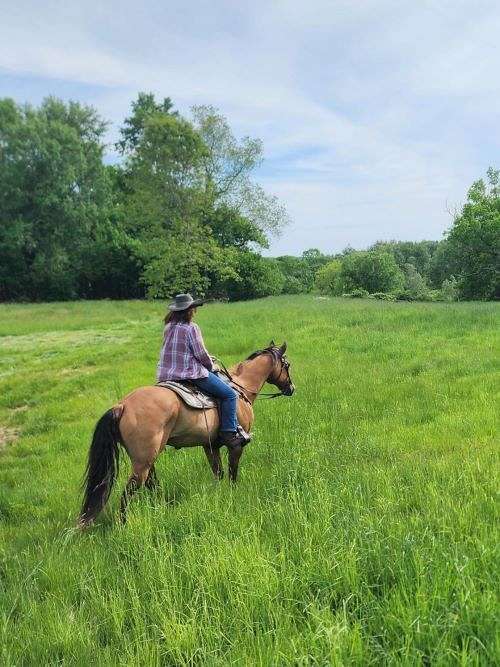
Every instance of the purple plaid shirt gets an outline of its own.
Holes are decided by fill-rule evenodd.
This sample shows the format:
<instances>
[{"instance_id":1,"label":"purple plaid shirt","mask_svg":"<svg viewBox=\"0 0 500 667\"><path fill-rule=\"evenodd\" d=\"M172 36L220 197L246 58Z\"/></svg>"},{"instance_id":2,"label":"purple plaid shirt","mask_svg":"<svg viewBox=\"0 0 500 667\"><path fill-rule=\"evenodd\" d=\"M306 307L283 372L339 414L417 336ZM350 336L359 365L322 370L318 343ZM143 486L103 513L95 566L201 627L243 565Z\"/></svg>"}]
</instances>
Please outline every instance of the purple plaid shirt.
<instances>
[{"instance_id":1,"label":"purple plaid shirt","mask_svg":"<svg viewBox=\"0 0 500 667\"><path fill-rule=\"evenodd\" d=\"M194 323L167 324L164 334L164 339L160 354L160 358L157 368L157 381L192 379L208 377L208 372L213 370L212 361L204 344L200 328Z\"/></svg>"}]
</instances>

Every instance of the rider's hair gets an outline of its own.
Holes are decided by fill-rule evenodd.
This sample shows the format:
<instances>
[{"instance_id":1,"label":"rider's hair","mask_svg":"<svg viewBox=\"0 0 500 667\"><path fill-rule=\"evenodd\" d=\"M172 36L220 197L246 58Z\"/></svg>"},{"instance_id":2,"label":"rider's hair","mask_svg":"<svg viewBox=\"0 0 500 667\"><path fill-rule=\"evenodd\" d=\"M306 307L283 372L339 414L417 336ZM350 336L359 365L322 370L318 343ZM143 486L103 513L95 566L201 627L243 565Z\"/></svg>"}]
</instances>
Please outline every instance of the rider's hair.
<instances>
[{"instance_id":1,"label":"rider's hair","mask_svg":"<svg viewBox=\"0 0 500 667\"><path fill-rule=\"evenodd\" d=\"M169 311L165 316L164 321L165 325L169 324L186 323L190 323L193 317L195 308L191 307L181 311Z\"/></svg>"}]
</instances>

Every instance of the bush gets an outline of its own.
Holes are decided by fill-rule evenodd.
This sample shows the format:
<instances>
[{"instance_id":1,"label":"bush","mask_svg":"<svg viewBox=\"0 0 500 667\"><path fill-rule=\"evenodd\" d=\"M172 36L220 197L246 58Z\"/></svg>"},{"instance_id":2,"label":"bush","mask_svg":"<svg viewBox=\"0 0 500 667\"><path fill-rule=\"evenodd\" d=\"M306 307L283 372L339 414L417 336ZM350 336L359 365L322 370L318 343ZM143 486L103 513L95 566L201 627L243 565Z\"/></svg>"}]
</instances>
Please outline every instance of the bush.
<instances>
[{"instance_id":1,"label":"bush","mask_svg":"<svg viewBox=\"0 0 500 667\"><path fill-rule=\"evenodd\" d=\"M320 293L334 296L341 295L343 291L342 280L341 278L342 264L340 260L333 260L319 269L316 274L315 279L315 287Z\"/></svg>"},{"instance_id":2,"label":"bush","mask_svg":"<svg viewBox=\"0 0 500 667\"><path fill-rule=\"evenodd\" d=\"M279 264L275 259L265 258L251 251L238 252L235 268L239 278L227 281L226 286L227 294L230 300L244 300L280 294L282 292L285 279L284 275L280 269Z\"/></svg>"},{"instance_id":3,"label":"bush","mask_svg":"<svg viewBox=\"0 0 500 667\"><path fill-rule=\"evenodd\" d=\"M360 288L358 288L351 291L352 292L342 294L343 297L348 298L365 298L369 296L369 292L367 290Z\"/></svg>"},{"instance_id":4,"label":"bush","mask_svg":"<svg viewBox=\"0 0 500 667\"><path fill-rule=\"evenodd\" d=\"M279 265L279 267L285 278L282 293L289 294L297 294L310 292L313 286L314 278L314 274L308 262L304 259L291 256L283 256L276 259Z\"/></svg>"},{"instance_id":5,"label":"bush","mask_svg":"<svg viewBox=\"0 0 500 667\"><path fill-rule=\"evenodd\" d=\"M457 279L453 276L449 279L445 279L442 284L441 289L439 292L441 300L450 302L459 300L459 285Z\"/></svg>"},{"instance_id":6,"label":"bush","mask_svg":"<svg viewBox=\"0 0 500 667\"><path fill-rule=\"evenodd\" d=\"M381 300L391 301L395 301L396 300L396 296L394 293L376 292L375 293L369 294L369 298Z\"/></svg>"},{"instance_id":7,"label":"bush","mask_svg":"<svg viewBox=\"0 0 500 667\"><path fill-rule=\"evenodd\" d=\"M358 252L351 252L343 257L341 276L343 287L351 292L360 288L370 293L379 292L391 292L403 286L404 276L398 266L394 257L391 253L377 250Z\"/></svg>"},{"instance_id":8,"label":"bush","mask_svg":"<svg viewBox=\"0 0 500 667\"><path fill-rule=\"evenodd\" d=\"M426 281L416 269L414 265L409 263L404 266L405 278L405 290L408 295L411 295L412 299L410 300L426 300L429 289Z\"/></svg>"}]
</instances>

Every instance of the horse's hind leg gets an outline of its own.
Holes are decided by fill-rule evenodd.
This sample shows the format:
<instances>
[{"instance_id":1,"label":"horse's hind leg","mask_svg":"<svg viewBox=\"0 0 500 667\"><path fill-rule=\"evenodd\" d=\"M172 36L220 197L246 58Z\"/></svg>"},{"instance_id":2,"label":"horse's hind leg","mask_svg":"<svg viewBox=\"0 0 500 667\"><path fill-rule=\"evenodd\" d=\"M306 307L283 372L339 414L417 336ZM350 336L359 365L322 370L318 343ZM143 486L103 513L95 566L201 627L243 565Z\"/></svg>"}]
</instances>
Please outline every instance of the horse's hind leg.
<instances>
[{"instance_id":1,"label":"horse's hind leg","mask_svg":"<svg viewBox=\"0 0 500 667\"><path fill-rule=\"evenodd\" d=\"M120 509L120 514L121 522L125 524L126 520L127 507L131 498L140 487L145 483L148 478L151 465L149 464L144 464L134 463L132 473L129 478L121 498Z\"/></svg>"},{"instance_id":2,"label":"horse's hind leg","mask_svg":"<svg viewBox=\"0 0 500 667\"><path fill-rule=\"evenodd\" d=\"M204 450L214 475L217 480L222 480L224 475L220 453L220 447L208 446L204 446Z\"/></svg>"}]
</instances>

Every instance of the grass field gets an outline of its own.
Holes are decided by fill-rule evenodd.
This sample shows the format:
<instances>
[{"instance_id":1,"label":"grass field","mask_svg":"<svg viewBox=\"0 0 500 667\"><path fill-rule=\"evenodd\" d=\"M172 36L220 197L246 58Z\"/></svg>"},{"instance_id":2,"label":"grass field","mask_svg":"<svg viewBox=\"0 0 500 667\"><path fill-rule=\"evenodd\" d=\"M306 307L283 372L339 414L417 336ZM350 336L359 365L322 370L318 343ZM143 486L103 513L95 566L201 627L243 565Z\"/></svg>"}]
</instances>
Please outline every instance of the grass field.
<instances>
[{"instance_id":1,"label":"grass field","mask_svg":"<svg viewBox=\"0 0 500 667\"><path fill-rule=\"evenodd\" d=\"M108 509L91 531L81 535L73 529L79 506L79 487L94 422L116 399L136 386L153 383L161 335L162 303L112 302L0 306L0 596L0 665L242 665L499 664L497 515L496 494L499 476L497 407L500 306L493 304L415 304L349 300L323 300L302 296L205 307L197 314L209 349L230 364L273 339L288 341L292 377L298 389L292 398L258 402L254 438L242 458L238 486L213 481L202 449L166 450L157 466L162 490L156 495L142 490L132 502L127 526L117 525L117 497L129 468L126 459Z\"/></svg>"}]
</instances>

